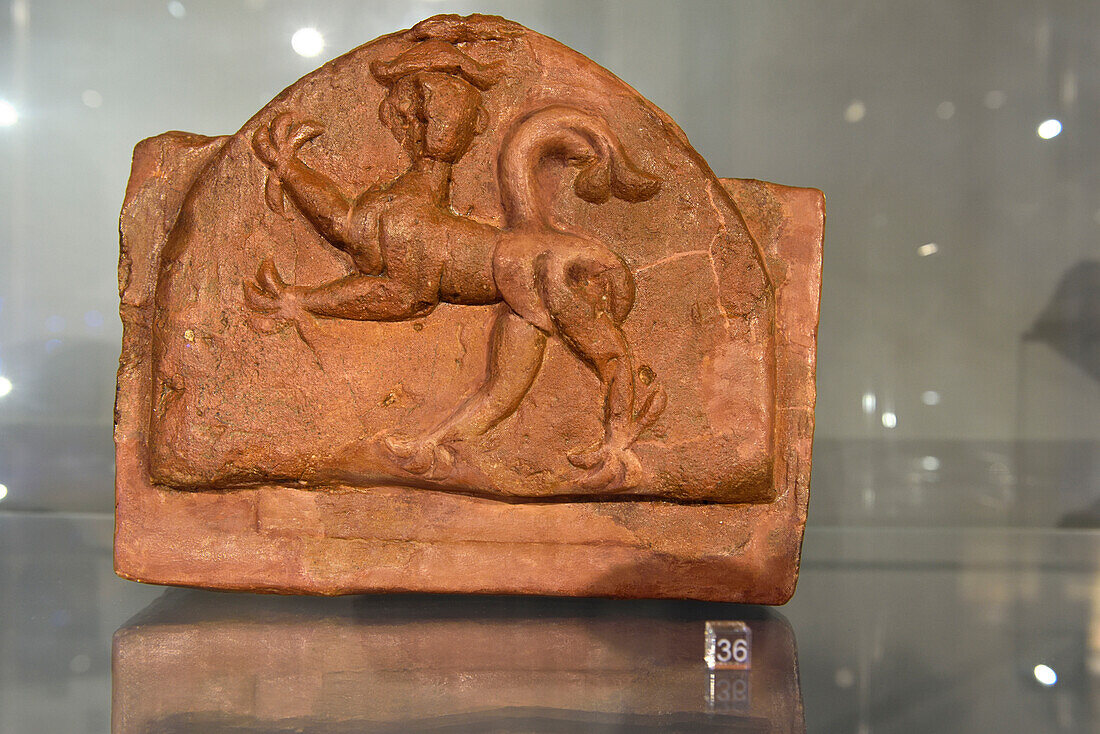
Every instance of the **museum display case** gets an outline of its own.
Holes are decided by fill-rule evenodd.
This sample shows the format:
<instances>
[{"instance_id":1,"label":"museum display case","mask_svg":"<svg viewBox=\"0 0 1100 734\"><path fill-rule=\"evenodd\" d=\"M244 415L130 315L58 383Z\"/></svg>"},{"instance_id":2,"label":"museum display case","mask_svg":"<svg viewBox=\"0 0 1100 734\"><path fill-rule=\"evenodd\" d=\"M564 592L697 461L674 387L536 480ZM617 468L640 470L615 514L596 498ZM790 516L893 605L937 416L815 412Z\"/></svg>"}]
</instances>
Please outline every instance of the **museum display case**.
<instances>
[{"instance_id":1,"label":"museum display case","mask_svg":"<svg viewBox=\"0 0 1100 734\"><path fill-rule=\"evenodd\" d=\"M932 3L504 0L171 0L6 0L0 4L0 732L437 731L1065 732L1095 730L1100 706L1100 142L1100 9L1094 3L936 0ZM212 378L224 392L153 415L135 397L171 399L179 386L169 378L145 392L123 385L121 441L153 446L158 487L141 496L147 523L123 532L130 576L195 584L159 562L218 558L209 579L252 558L263 573L224 587L290 591L398 591L336 598L266 595L144 585L115 576L115 402L123 328L143 328L131 301L119 315L119 212L129 233L164 230L148 212L177 206L171 145L196 156L240 129L239 164L207 176L216 195L196 210L204 227L245 222L204 262L225 279L229 318L282 314L268 305L281 289L337 277L278 163L283 141L351 195L396 182L415 156L398 135L431 121L430 86L487 111L460 118L449 214L508 232L493 173L521 86L482 67L504 58L529 71L569 58L544 87L567 80L619 141L638 174L659 174L661 189L584 182L539 169L558 223L578 224L630 264L638 295L618 320L630 351L633 410L605 409L611 382L556 325L525 321L547 356L507 418L476 436L477 455L416 442L478 392L497 306L444 301L432 314L378 323L323 323L319 336L276 321L249 333L250 379L192 355L222 317L221 302L184 279L176 304L209 308L194 324L175 311L156 325L168 345L159 357L192 385ZM816 343L800 335L779 344L816 358L816 377L795 376L816 394L816 408L790 429L805 443L754 474L738 457L773 414L747 409L771 384L751 377L761 360L708 357L714 313L681 303L739 308L721 294L753 292L750 276L707 300L689 275L665 282L623 246L648 241L653 262L691 269L668 233L714 230L705 212L743 210L750 240L766 241L762 298L747 309L767 323L787 275L781 242L812 242L793 223L792 197L816 189L827 198ZM377 60L331 87L357 104L282 122L271 103L285 88L371 40L444 14L499 14L546 38L515 54L463 35L390 38ZM774 527L750 521L748 546L697 503L718 499L763 515L783 496L798 500ZM699 590L766 588L794 592L781 607L611 596L736 598ZM437 556L441 526L478 540L539 541L539 552L489 549ZM677 453L696 414L723 425L698 452ZM278 451L216 436L225 425L279 433ZM597 166L572 137L549 148L574 174ZM367 492L382 478L431 497L431 511L390 487L358 505L342 492ZM362 424L374 454L318 452ZM367 374L362 343L339 340L369 331L386 369ZM678 167L659 142L676 138L706 163ZM581 518L568 508L576 485L600 501ZM446 388L429 392L411 364L429 365ZM382 101L391 98L405 123L383 127ZM746 547L760 575L726 563ZM373 569L389 569L386 583L354 585ZM203 533L155 533L199 519ZM321 388L324 372L357 400ZM184 491L176 516L156 508Z\"/></svg>"}]
</instances>

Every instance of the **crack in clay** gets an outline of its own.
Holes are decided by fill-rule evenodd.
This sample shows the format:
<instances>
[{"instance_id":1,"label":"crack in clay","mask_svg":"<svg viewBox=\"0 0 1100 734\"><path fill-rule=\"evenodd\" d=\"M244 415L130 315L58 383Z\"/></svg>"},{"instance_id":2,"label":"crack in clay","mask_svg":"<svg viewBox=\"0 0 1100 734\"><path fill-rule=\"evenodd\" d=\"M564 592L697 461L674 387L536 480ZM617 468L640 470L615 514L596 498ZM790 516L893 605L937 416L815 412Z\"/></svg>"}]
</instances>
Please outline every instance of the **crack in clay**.
<instances>
[{"instance_id":1,"label":"crack in clay","mask_svg":"<svg viewBox=\"0 0 1100 734\"><path fill-rule=\"evenodd\" d=\"M723 325L727 338L730 334L730 316L722 302L722 283L718 273L714 254L714 250L719 239L724 236L728 236L728 225L724 214L714 198L713 182L708 181L706 190L709 202L717 217L719 226L712 238L710 246L707 251L708 259L716 290L716 306L720 313L724 316Z\"/></svg>"},{"instance_id":2,"label":"crack in clay","mask_svg":"<svg viewBox=\"0 0 1100 734\"><path fill-rule=\"evenodd\" d=\"M688 256L697 255L703 255L710 256L709 250L698 249L696 250L684 251L675 253L647 265L637 268L634 272L636 274Z\"/></svg>"}]
</instances>

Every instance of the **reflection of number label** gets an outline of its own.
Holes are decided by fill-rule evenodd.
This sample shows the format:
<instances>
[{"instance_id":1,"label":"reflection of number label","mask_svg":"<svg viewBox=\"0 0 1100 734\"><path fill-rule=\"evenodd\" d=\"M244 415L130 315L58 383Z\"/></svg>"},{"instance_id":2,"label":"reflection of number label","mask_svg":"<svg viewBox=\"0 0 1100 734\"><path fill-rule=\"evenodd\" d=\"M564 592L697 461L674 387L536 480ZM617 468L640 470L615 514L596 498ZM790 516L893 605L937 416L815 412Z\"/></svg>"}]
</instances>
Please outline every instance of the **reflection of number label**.
<instances>
[{"instance_id":1,"label":"reflection of number label","mask_svg":"<svg viewBox=\"0 0 1100 734\"><path fill-rule=\"evenodd\" d=\"M709 681L708 698L708 708L713 711L720 712L743 712L748 710L749 704L749 683L747 671L720 671L711 674Z\"/></svg>"},{"instance_id":2,"label":"reflection of number label","mask_svg":"<svg viewBox=\"0 0 1100 734\"><path fill-rule=\"evenodd\" d=\"M743 677L739 677L733 680L727 678L723 678L716 680L715 694L715 700L723 702L729 701L736 702L742 702L746 700L748 687L747 681Z\"/></svg>"}]
</instances>

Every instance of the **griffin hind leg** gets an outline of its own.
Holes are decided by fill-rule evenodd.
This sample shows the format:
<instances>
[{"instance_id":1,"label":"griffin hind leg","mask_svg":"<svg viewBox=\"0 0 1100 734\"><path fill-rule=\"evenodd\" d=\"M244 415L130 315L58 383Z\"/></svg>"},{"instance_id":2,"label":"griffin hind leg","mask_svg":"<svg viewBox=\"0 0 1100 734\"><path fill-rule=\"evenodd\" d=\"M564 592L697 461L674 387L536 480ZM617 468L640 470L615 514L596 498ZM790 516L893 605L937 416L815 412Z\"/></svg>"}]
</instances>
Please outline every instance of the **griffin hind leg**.
<instances>
[{"instance_id":1,"label":"griffin hind leg","mask_svg":"<svg viewBox=\"0 0 1100 734\"><path fill-rule=\"evenodd\" d=\"M666 406L664 390L655 384L639 402L630 346L620 326L633 302L633 282L624 264L618 263L621 269L579 258L549 253L540 259L538 284L540 293L551 315L557 334L573 353L596 373L602 387L604 437L595 448L569 455L570 463L589 472L579 483L588 490L613 491L637 486L643 468L630 448L642 431L653 423ZM629 279L630 293L616 292Z\"/></svg>"},{"instance_id":2,"label":"griffin hind leg","mask_svg":"<svg viewBox=\"0 0 1100 734\"><path fill-rule=\"evenodd\" d=\"M463 401L452 413L423 437L409 438L392 433L383 437L383 446L393 459L411 473L425 475L435 479L444 479L454 468L454 453L448 444L474 438L485 433L514 413L532 385L541 365L546 343L546 335L518 316L503 303L498 310L489 341L488 363L485 378L477 390Z\"/></svg>"}]
</instances>

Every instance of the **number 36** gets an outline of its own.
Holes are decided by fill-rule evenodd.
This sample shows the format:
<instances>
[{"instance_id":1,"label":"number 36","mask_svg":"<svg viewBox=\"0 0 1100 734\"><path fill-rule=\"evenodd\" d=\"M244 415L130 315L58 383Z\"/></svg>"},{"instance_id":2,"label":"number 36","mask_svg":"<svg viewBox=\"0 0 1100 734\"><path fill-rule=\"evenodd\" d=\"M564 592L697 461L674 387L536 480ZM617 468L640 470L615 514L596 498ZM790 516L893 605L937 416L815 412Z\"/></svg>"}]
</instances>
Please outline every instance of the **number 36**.
<instances>
[{"instance_id":1,"label":"number 36","mask_svg":"<svg viewBox=\"0 0 1100 734\"><path fill-rule=\"evenodd\" d=\"M749 648L746 639L738 639L732 642L726 638L722 638L717 640L715 648L717 661L725 663L729 662L742 663L747 661L749 654Z\"/></svg>"}]
</instances>

